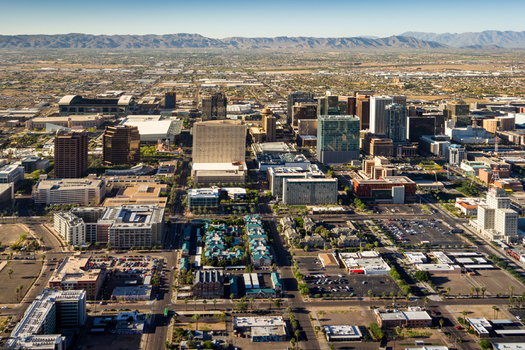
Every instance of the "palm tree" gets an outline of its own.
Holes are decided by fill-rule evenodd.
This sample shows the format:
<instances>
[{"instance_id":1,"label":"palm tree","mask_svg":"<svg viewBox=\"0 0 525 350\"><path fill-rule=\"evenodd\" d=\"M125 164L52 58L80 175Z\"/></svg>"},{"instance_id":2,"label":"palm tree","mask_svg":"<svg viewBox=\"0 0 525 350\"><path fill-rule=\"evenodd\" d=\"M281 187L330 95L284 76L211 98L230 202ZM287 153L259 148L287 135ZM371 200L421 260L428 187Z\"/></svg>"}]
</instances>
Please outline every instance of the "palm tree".
<instances>
[{"instance_id":1,"label":"palm tree","mask_svg":"<svg viewBox=\"0 0 525 350\"><path fill-rule=\"evenodd\" d=\"M517 296L519 297L516 297L517 302L519 303L519 306L521 309L523 298L522 296Z\"/></svg>"},{"instance_id":2,"label":"palm tree","mask_svg":"<svg viewBox=\"0 0 525 350\"><path fill-rule=\"evenodd\" d=\"M509 302L511 306L512 306L512 305L514 301L514 297L510 296L509 298Z\"/></svg>"},{"instance_id":3,"label":"palm tree","mask_svg":"<svg viewBox=\"0 0 525 350\"><path fill-rule=\"evenodd\" d=\"M439 321L440 328L442 329L443 323L444 325L444 319L442 318L440 318Z\"/></svg>"},{"instance_id":4,"label":"palm tree","mask_svg":"<svg viewBox=\"0 0 525 350\"><path fill-rule=\"evenodd\" d=\"M19 298L19 288L18 287L13 291L15 291L17 298L17 302Z\"/></svg>"},{"instance_id":5,"label":"palm tree","mask_svg":"<svg viewBox=\"0 0 525 350\"><path fill-rule=\"evenodd\" d=\"M496 314L497 306L495 305L493 305L492 308L494 311L494 318L496 318Z\"/></svg>"},{"instance_id":6,"label":"palm tree","mask_svg":"<svg viewBox=\"0 0 525 350\"><path fill-rule=\"evenodd\" d=\"M278 299L274 301L274 304L277 309L280 310L281 305L282 303L281 304L281 299Z\"/></svg>"},{"instance_id":7,"label":"palm tree","mask_svg":"<svg viewBox=\"0 0 525 350\"><path fill-rule=\"evenodd\" d=\"M475 288L476 294L476 298L480 298L479 297L480 288L478 287Z\"/></svg>"},{"instance_id":8,"label":"palm tree","mask_svg":"<svg viewBox=\"0 0 525 350\"><path fill-rule=\"evenodd\" d=\"M187 311L187 308L188 300L186 297L184 300L185 307L185 311Z\"/></svg>"},{"instance_id":9,"label":"palm tree","mask_svg":"<svg viewBox=\"0 0 525 350\"><path fill-rule=\"evenodd\" d=\"M214 298L212 302L214 306L214 311L216 308L217 300L215 299Z\"/></svg>"},{"instance_id":10,"label":"palm tree","mask_svg":"<svg viewBox=\"0 0 525 350\"><path fill-rule=\"evenodd\" d=\"M500 309L498 308L495 309L496 313L496 319L499 315L499 313Z\"/></svg>"},{"instance_id":11,"label":"palm tree","mask_svg":"<svg viewBox=\"0 0 525 350\"><path fill-rule=\"evenodd\" d=\"M461 315L462 314L463 315L464 323L466 323L466 318L467 312L466 311L462 311Z\"/></svg>"},{"instance_id":12,"label":"palm tree","mask_svg":"<svg viewBox=\"0 0 525 350\"><path fill-rule=\"evenodd\" d=\"M204 311L206 310L206 306L207 302L205 298L202 302Z\"/></svg>"},{"instance_id":13,"label":"palm tree","mask_svg":"<svg viewBox=\"0 0 525 350\"><path fill-rule=\"evenodd\" d=\"M195 296L193 297L194 305L194 311L196 311L197 300L197 296Z\"/></svg>"},{"instance_id":14,"label":"palm tree","mask_svg":"<svg viewBox=\"0 0 525 350\"><path fill-rule=\"evenodd\" d=\"M271 309L273 298L271 297L268 298L269 306L270 311Z\"/></svg>"},{"instance_id":15,"label":"palm tree","mask_svg":"<svg viewBox=\"0 0 525 350\"><path fill-rule=\"evenodd\" d=\"M515 287L511 285L510 284L509 289L511 292L511 296L513 296L514 288Z\"/></svg>"},{"instance_id":16,"label":"palm tree","mask_svg":"<svg viewBox=\"0 0 525 350\"><path fill-rule=\"evenodd\" d=\"M250 310L252 310L254 299L254 297L251 297L249 300L250 306Z\"/></svg>"},{"instance_id":17,"label":"palm tree","mask_svg":"<svg viewBox=\"0 0 525 350\"><path fill-rule=\"evenodd\" d=\"M484 295L486 291L486 289L483 285L483 287L481 287L482 298L484 298Z\"/></svg>"},{"instance_id":18,"label":"palm tree","mask_svg":"<svg viewBox=\"0 0 525 350\"><path fill-rule=\"evenodd\" d=\"M23 294L22 291L24 287L22 284L18 286L19 291L20 289L21 296L22 298Z\"/></svg>"},{"instance_id":19,"label":"palm tree","mask_svg":"<svg viewBox=\"0 0 525 350\"><path fill-rule=\"evenodd\" d=\"M405 296L405 299L407 304L407 308L408 308L408 304L410 300L410 298L407 294L407 296Z\"/></svg>"},{"instance_id":20,"label":"palm tree","mask_svg":"<svg viewBox=\"0 0 525 350\"><path fill-rule=\"evenodd\" d=\"M8 273L10 280L11 278L11 276L13 272L13 271L11 268L7 270L7 275Z\"/></svg>"},{"instance_id":21,"label":"palm tree","mask_svg":"<svg viewBox=\"0 0 525 350\"><path fill-rule=\"evenodd\" d=\"M471 294L472 297L474 292L475 292L475 288L473 287L470 288Z\"/></svg>"},{"instance_id":22,"label":"palm tree","mask_svg":"<svg viewBox=\"0 0 525 350\"><path fill-rule=\"evenodd\" d=\"M428 304L429 300L428 296L427 298L426 296L424 299L425 306Z\"/></svg>"},{"instance_id":23,"label":"palm tree","mask_svg":"<svg viewBox=\"0 0 525 350\"><path fill-rule=\"evenodd\" d=\"M451 289L449 286L447 288L446 286L447 296L448 297L449 296Z\"/></svg>"},{"instance_id":24,"label":"palm tree","mask_svg":"<svg viewBox=\"0 0 525 350\"><path fill-rule=\"evenodd\" d=\"M372 294L373 294L372 290L368 290L367 295L368 293L368 297L369 295L372 301Z\"/></svg>"},{"instance_id":25,"label":"palm tree","mask_svg":"<svg viewBox=\"0 0 525 350\"><path fill-rule=\"evenodd\" d=\"M201 316L198 314L194 314L192 317L192 319L196 321L196 332L198 329L198 323Z\"/></svg>"}]
</instances>

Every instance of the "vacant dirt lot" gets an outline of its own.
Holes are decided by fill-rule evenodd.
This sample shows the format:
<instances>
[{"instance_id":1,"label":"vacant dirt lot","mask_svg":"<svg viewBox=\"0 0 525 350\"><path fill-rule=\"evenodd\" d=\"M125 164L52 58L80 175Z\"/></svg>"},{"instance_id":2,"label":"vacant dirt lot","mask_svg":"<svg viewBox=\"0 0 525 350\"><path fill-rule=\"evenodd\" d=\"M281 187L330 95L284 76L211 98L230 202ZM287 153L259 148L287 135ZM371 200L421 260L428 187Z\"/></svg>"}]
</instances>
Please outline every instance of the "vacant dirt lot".
<instances>
[{"instance_id":1,"label":"vacant dirt lot","mask_svg":"<svg viewBox=\"0 0 525 350\"><path fill-rule=\"evenodd\" d=\"M27 231L20 225L16 224L1 224L0 227L0 240L2 243L2 245L6 245L8 246L18 240L20 234L21 234Z\"/></svg>"},{"instance_id":2,"label":"vacant dirt lot","mask_svg":"<svg viewBox=\"0 0 525 350\"><path fill-rule=\"evenodd\" d=\"M0 285L0 304L11 304L19 302L21 294L18 294L18 299L15 290L19 285L23 285L22 293L25 294L28 290L28 288L31 283L38 275L42 266L38 260L26 260L20 261L12 260L4 268L1 272L1 277L2 282ZM9 279L7 272L10 268L14 271Z\"/></svg>"},{"instance_id":3,"label":"vacant dirt lot","mask_svg":"<svg viewBox=\"0 0 525 350\"><path fill-rule=\"evenodd\" d=\"M512 315L503 307L499 307L500 311L495 315L495 311L493 310L491 305L456 305L454 306L448 306L447 308L454 318L463 317L461 312L466 311L467 313L465 317L469 318L476 317L481 317L489 319L494 319L495 316L499 319L512 318Z\"/></svg>"}]
</instances>

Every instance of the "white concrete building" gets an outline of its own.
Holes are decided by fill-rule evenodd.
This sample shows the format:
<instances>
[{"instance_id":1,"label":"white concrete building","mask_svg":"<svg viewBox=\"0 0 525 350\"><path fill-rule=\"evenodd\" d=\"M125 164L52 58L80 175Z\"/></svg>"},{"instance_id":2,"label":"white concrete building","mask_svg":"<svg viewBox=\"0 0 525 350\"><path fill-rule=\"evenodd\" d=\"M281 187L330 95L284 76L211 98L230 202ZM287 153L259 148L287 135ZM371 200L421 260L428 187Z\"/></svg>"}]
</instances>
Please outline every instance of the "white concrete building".
<instances>
[{"instance_id":1,"label":"white concrete building","mask_svg":"<svg viewBox=\"0 0 525 350\"><path fill-rule=\"evenodd\" d=\"M478 205L478 215L477 220L471 220L470 224L476 228L480 232L489 239L493 241L502 240L509 242L514 242L518 241L518 213L510 208L510 199L506 191L503 189L492 187L488 190L487 199L487 203Z\"/></svg>"},{"instance_id":2,"label":"white concrete building","mask_svg":"<svg viewBox=\"0 0 525 350\"><path fill-rule=\"evenodd\" d=\"M97 178L90 178L88 179L41 179L35 187L32 193L32 198L36 204L73 204L88 205L92 202L97 206L104 200L106 193L106 186L105 179Z\"/></svg>"},{"instance_id":3,"label":"white concrete building","mask_svg":"<svg viewBox=\"0 0 525 350\"><path fill-rule=\"evenodd\" d=\"M59 212L54 214L54 227L55 231L61 235L66 242L74 246L86 244L86 228L83 220L74 215L69 212Z\"/></svg>"},{"instance_id":4,"label":"white concrete building","mask_svg":"<svg viewBox=\"0 0 525 350\"><path fill-rule=\"evenodd\" d=\"M24 168L19 164L10 164L8 165L3 166L5 167L0 168L0 183L12 183L16 184L18 182L24 179Z\"/></svg>"},{"instance_id":5,"label":"white concrete building","mask_svg":"<svg viewBox=\"0 0 525 350\"><path fill-rule=\"evenodd\" d=\"M389 96L370 96L370 129L372 133L386 134L386 117L385 112L386 110L386 106L393 103L393 98Z\"/></svg>"}]
</instances>

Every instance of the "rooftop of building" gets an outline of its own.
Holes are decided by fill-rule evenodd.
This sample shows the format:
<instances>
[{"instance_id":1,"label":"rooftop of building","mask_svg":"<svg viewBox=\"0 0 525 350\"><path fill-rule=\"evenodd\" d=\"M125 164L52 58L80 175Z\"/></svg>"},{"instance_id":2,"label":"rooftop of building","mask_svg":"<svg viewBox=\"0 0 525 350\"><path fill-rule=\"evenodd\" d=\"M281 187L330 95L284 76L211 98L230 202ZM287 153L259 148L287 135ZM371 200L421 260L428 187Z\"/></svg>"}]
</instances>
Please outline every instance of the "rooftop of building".
<instances>
[{"instance_id":1,"label":"rooftop of building","mask_svg":"<svg viewBox=\"0 0 525 350\"><path fill-rule=\"evenodd\" d=\"M53 190L66 189L70 190L74 189L78 189L95 188L103 186L105 182L105 180L101 178L94 179L42 179L36 184L35 190Z\"/></svg>"},{"instance_id":2,"label":"rooftop of building","mask_svg":"<svg viewBox=\"0 0 525 350\"><path fill-rule=\"evenodd\" d=\"M432 320L431 316L425 311L411 311L405 312L399 311L401 312L383 313L377 312L379 313L377 313L380 318L385 321L390 320Z\"/></svg>"},{"instance_id":3,"label":"rooftop of building","mask_svg":"<svg viewBox=\"0 0 525 350\"><path fill-rule=\"evenodd\" d=\"M211 197L218 198L220 194L220 189L218 188L199 188L197 189L189 189L188 191L188 195L193 198L200 197Z\"/></svg>"},{"instance_id":4,"label":"rooftop of building","mask_svg":"<svg viewBox=\"0 0 525 350\"><path fill-rule=\"evenodd\" d=\"M192 166L192 171L241 171L245 170L245 163L193 163Z\"/></svg>"},{"instance_id":5,"label":"rooftop of building","mask_svg":"<svg viewBox=\"0 0 525 350\"><path fill-rule=\"evenodd\" d=\"M352 336L361 337L362 335L361 331L360 331L358 326L348 325L329 325L324 327L327 335L334 336Z\"/></svg>"},{"instance_id":6,"label":"rooftop of building","mask_svg":"<svg viewBox=\"0 0 525 350\"><path fill-rule=\"evenodd\" d=\"M261 317L234 317L234 328L257 327L280 326L285 326L285 322L282 316L265 316Z\"/></svg>"},{"instance_id":7,"label":"rooftop of building","mask_svg":"<svg viewBox=\"0 0 525 350\"><path fill-rule=\"evenodd\" d=\"M294 150L287 144L283 142L266 142L264 143L258 143L252 146L258 155L260 153L289 153Z\"/></svg>"},{"instance_id":8,"label":"rooftop of building","mask_svg":"<svg viewBox=\"0 0 525 350\"><path fill-rule=\"evenodd\" d=\"M154 205L123 205L119 207L108 207L99 221L108 221L117 224L149 224L158 223L162 221L164 210L158 206Z\"/></svg>"},{"instance_id":9,"label":"rooftop of building","mask_svg":"<svg viewBox=\"0 0 525 350\"><path fill-rule=\"evenodd\" d=\"M50 283L57 282L73 282L77 281L88 282L93 282L97 281L100 275L101 271L100 269L89 269L89 257L78 256L76 257L65 257L64 260L60 266L53 274L49 281Z\"/></svg>"}]
</instances>

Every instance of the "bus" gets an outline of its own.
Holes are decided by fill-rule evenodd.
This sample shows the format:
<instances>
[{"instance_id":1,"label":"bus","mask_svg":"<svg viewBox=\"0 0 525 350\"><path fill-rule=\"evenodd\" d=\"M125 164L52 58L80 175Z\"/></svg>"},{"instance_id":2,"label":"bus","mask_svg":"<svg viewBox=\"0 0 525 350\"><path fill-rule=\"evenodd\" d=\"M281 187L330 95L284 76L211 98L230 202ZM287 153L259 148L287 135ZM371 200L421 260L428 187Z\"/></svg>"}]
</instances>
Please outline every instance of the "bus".
<instances>
[{"instance_id":1,"label":"bus","mask_svg":"<svg viewBox=\"0 0 525 350\"><path fill-rule=\"evenodd\" d=\"M464 233L464 230L462 229L455 229L451 230L451 233Z\"/></svg>"},{"instance_id":2,"label":"bus","mask_svg":"<svg viewBox=\"0 0 525 350\"><path fill-rule=\"evenodd\" d=\"M170 310L166 307L164 311L164 317L168 317L169 311Z\"/></svg>"}]
</instances>

